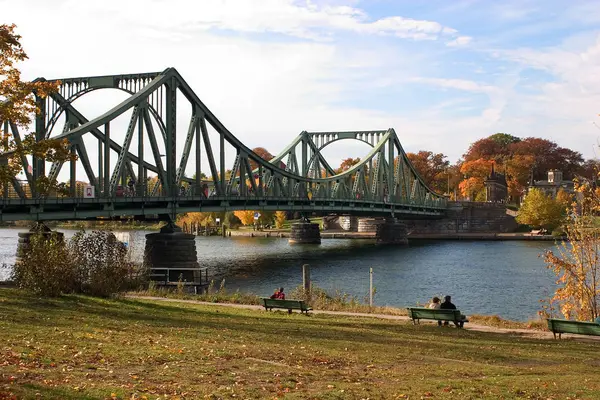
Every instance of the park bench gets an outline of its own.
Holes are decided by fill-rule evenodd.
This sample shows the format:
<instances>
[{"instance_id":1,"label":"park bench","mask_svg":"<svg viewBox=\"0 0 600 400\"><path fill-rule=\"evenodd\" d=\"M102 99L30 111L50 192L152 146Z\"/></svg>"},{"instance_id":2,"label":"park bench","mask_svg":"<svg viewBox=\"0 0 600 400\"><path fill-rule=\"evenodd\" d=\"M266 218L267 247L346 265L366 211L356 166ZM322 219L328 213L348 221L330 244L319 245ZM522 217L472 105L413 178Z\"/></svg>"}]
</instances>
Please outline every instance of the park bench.
<instances>
[{"instance_id":1,"label":"park bench","mask_svg":"<svg viewBox=\"0 0 600 400\"><path fill-rule=\"evenodd\" d=\"M290 313L295 309L300 310L300 312L308 314L308 311L313 311L304 301L300 300L283 300L267 298L261 298L265 310L269 311L274 308L285 309Z\"/></svg>"},{"instance_id":2,"label":"park bench","mask_svg":"<svg viewBox=\"0 0 600 400\"><path fill-rule=\"evenodd\" d=\"M560 340L562 333L571 333L585 335L589 335L600 336L600 324L593 322L574 321L559 319L550 319L552 318L547 319L548 328L554 335L555 340L557 333Z\"/></svg>"},{"instance_id":3,"label":"park bench","mask_svg":"<svg viewBox=\"0 0 600 400\"><path fill-rule=\"evenodd\" d=\"M464 323L469 322L460 312L460 310L437 309L433 309L422 307L407 307L408 312L408 316L413 320L413 324L418 324L421 319L425 319L441 321L446 321L459 323L460 322Z\"/></svg>"}]
</instances>

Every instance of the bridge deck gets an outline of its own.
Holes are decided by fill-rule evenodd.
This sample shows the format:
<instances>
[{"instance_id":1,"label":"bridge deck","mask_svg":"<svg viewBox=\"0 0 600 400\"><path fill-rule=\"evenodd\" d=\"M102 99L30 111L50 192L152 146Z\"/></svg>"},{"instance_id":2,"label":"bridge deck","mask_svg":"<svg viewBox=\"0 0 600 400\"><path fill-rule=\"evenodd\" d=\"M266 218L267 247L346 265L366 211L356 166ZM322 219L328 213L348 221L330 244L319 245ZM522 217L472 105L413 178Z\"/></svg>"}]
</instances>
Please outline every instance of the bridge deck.
<instances>
[{"instance_id":1,"label":"bridge deck","mask_svg":"<svg viewBox=\"0 0 600 400\"><path fill-rule=\"evenodd\" d=\"M189 212L218 212L240 210L288 211L310 213L316 212L358 215L387 215L406 218L442 218L447 208L407 204L393 204L381 202L321 199L303 200L286 198L228 197L214 197L207 199L201 196L189 196L187 197L121 197L109 199L101 198L62 198L40 199L12 199L0 200L0 221L31 220L67 220L109 218L123 216L141 216L170 215Z\"/></svg>"}]
</instances>

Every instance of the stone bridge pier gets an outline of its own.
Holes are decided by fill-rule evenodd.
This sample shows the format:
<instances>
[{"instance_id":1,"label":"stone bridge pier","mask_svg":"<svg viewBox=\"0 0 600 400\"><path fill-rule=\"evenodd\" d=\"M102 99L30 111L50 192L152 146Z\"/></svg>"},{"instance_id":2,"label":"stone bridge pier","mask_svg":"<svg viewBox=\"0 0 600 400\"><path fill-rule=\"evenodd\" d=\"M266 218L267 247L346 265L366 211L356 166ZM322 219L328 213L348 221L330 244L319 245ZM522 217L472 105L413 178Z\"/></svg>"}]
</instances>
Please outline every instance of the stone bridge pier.
<instances>
[{"instance_id":1,"label":"stone bridge pier","mask_svg":"<svg viewBox=\"0 0 600 400\"><path fill-rule=\"evenodd\" d=\"M183 233L180 227L171 222L161 228L159 233L146 234L146 241L144 257L144 264L149 268L151 280L170 282L178 282L179 280L190 283L195 282L200 282L201 280L194 235Z\"/></svg>"},{"instance_id":2,"label":"stone bridge pier","mask_svg":"<svg viewBox=\"0 0 600 400\"><path fill-rule=\"evenodd\" d=\"M291 225L290 239L287 241L291 244L321 244L321 239L319 227L319 224L315 223L311 223L307 218Z\"/></svg>"},{"instance_id":3,"label":"stone bridge pier","mask_svg":"<svg viewBox=\"0 0 600 400\"><path fill-rule=\"evenodd\" d=\"M385 219L382 223L378 224L376 230L376 244L395 244L408 245L407 227L405 223L395 218L390 217Z\"/></svg>"}]
</instances>

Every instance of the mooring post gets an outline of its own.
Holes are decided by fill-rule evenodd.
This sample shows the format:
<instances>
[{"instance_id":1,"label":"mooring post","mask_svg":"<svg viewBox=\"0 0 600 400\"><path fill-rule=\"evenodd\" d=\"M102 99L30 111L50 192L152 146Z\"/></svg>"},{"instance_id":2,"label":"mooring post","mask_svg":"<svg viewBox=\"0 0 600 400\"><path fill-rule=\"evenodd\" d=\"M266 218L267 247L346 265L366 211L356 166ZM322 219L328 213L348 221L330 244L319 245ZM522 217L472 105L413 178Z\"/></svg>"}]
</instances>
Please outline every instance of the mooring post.
<instances>
[{"instance_id":1,"label":"mooring post","mask_svg":"<svg viewBox=\"0 0 600 400\"><path fill-rule=\"evenodd\" d=\"M373 268L371 267L369 272L370 276L369 293L369 306L372 307L373 305Z\"/></svg>"},{"instance_id":2,"label":"mooring post","mask_svg":"<svg viewBox=\"0 0 600 400\"><path fill-rule=\"evenodd\" d=\"M302 267L303 285L304 290L305 294L311 293L310 292L310 288L311 284L310 279L310 265L306 264L305 263Z\"/></svg>"}]
</instances>

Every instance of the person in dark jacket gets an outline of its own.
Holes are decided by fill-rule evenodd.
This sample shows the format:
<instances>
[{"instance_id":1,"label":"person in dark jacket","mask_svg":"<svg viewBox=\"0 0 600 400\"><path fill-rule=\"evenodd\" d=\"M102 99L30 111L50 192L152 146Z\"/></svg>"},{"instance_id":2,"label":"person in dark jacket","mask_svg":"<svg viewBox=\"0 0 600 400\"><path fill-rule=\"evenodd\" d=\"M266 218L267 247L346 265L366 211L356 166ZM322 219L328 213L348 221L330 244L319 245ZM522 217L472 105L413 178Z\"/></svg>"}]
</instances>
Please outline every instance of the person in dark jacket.
<instances>
[{"instance_id":1,"label":"person in dark jacket","mask_svg":"<svg viewBox=\"0 0 600 400\"><path fill-rule=\"evenodd\" d=\"M444 302L441 303L440 308L441 309L456 310L457 308L451 301L451 296L448 295L444 297ZM457 327L462 328L464 324L464 322L460 321L454 321L454 323ZM449 321L444 321L445 326L449 325Z\"/></svg>"}]
</instances>

